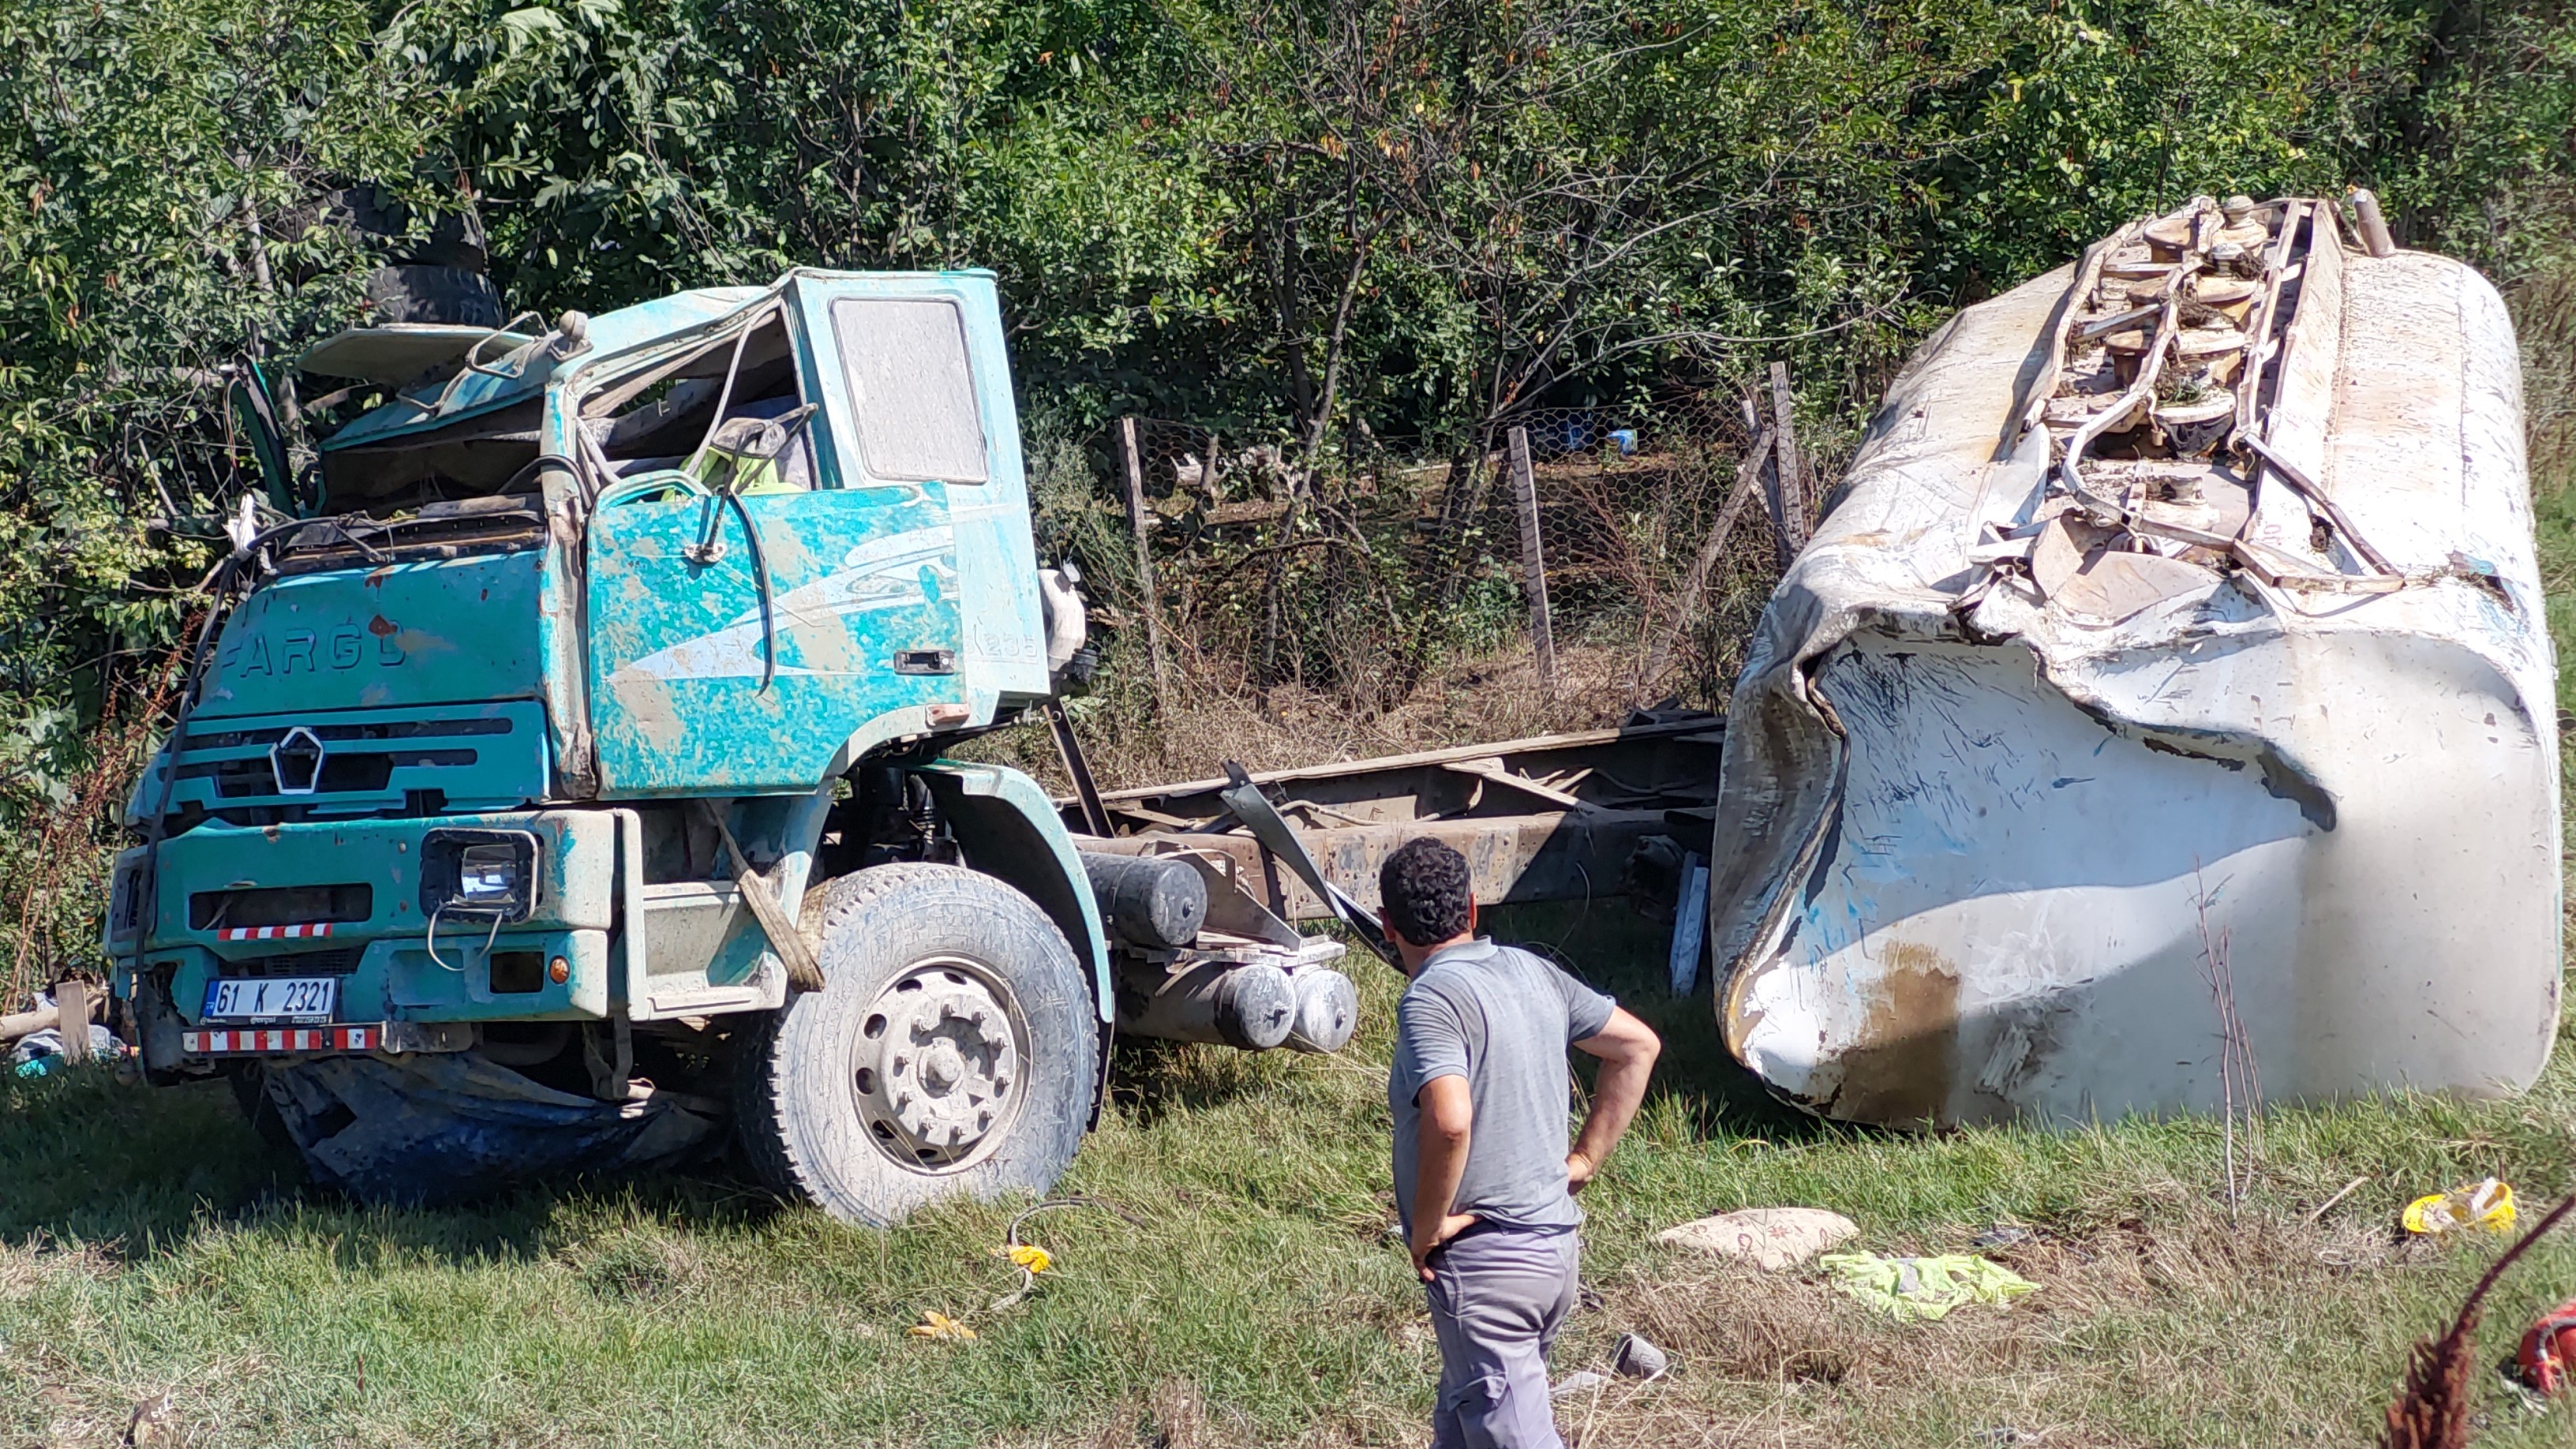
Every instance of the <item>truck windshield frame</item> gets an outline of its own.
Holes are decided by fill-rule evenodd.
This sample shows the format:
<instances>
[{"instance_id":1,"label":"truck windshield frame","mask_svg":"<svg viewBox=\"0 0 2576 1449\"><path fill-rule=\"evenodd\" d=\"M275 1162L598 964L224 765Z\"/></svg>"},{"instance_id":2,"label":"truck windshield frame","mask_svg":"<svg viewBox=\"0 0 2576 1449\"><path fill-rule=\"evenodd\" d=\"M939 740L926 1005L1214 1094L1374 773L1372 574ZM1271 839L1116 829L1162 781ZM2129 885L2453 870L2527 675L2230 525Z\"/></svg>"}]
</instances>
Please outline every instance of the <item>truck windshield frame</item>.
<instances>
[{"instance_id":1,"label":"truck windshield frame","mask_svg":"<svg viewBox=\"0 0 2576 1449\"><path fill-rule=\"evenodd\" d=\"M514 492L527 482L542 451L543 397L533 394L461 417L437 428L404 433L385 443L323 449L323 491L317 516L354 513L383 519L427 505Z\"/></svg>"}]
</instances>

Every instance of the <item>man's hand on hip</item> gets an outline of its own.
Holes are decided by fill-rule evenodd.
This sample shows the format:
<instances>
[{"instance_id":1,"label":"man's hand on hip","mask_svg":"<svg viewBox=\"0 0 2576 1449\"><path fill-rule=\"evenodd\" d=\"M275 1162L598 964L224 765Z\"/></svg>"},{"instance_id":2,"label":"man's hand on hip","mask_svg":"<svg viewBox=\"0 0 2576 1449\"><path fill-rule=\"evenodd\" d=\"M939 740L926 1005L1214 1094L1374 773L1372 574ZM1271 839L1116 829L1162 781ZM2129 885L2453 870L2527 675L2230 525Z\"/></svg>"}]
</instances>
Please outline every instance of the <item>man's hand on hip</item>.
<instances>
[{"instance_id":1,"label":"man's hand on hip","mask_svg":"<svg viewBox=\"0 0 2576 1449\"><path fill-rule=\"evenodd\" d=\"M1584 1152L1579 1150L1570 1152L1566 1157L1567 1189L1569 1196L1580 1194L1596 1173L1598 1164Z\"/></svg>"},{"instance_id":2,"label":"man's hand on hip","mask_svg":"<svg viewBox=\"0 0 2576 1449\"><path fill-rule=\"evenodd\" d=\"M1479 1221L1478 1214L1443 1214L1436 1223L1415 1225L1409 1246L1412 1261L1422 1281L1431 1282L1435 1274L1427 1261L1433 1252Z\"/></svg>"}]
</instances>

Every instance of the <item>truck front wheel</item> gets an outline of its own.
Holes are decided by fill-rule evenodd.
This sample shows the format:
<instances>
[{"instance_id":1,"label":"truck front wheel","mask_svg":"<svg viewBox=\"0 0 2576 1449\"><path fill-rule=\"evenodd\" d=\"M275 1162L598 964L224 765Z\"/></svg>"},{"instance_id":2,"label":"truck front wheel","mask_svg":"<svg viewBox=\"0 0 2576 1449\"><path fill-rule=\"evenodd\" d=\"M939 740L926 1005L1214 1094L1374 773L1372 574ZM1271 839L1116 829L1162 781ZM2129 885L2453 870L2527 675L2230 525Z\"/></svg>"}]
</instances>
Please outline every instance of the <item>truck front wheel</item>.
<instances>
[{"instance_id":1,"label":"truck front wheel","mask_svg":"<svg viewBox=\"0 0 2576 1449\"><path fill-rule=\"evenodd\" d=\"M849 1221L888 1226L925 1202L955 1194L989 1198L1020 1190L1042 1195L1070 1163L1091 1114L1100 1026L1086 972L1060 930L1028 898L992 877L951 866L904 864L869 869L830 881L806 902L816 912L826 989L798 996L754 1032L737 1073L739 1121L750 1162L772 1189Z\"/></svg>"}]
</instances>

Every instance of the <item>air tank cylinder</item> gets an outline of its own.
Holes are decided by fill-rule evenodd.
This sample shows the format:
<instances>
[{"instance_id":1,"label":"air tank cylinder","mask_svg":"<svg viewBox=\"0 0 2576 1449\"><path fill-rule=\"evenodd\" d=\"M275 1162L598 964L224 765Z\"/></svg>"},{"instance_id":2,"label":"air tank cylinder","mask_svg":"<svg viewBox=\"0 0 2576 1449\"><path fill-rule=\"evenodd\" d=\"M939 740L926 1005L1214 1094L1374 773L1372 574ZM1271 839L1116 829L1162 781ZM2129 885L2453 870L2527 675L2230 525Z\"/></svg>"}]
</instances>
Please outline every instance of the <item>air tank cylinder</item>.
<instances>
[{"instance_id":1,"label":"air tank cylinder","mask_svg":"<svg viewBox=\"0 0 2576 1449\"><path fill-rule=\"evenodd\" d=\"M1208 907L1207 887L1201 875L1184 862L1164 858L1084 852L1081 859L1109 935L1119 943L1152 949L1178 949L1192 945L1205 921Z\"/></svg>"},{"instance_id":2,"label":"air tank cylinder","mask_svg":"<svg viewBox=\"0 0 2576 1449\"><path fill-rule=\"evenodd\" d=\"M1269 963L1202 962L1175 972L1151 962L1122 959L1117 966L1115 1001L1119 1031L1172 1040L1219 1043L1251 1051L1272 1049L1286 1043L1298 1023L1300 1001L1287 972Z\"/></svg>"},{"instance_id":3,"label":"air tank cylinder","mask_svg":"<svg viewBox=\"0 0 2576 1449\"><path fill-rule=\"evenodd\" d=\"M1347 1044L1355 1033L1359 1014L1355 985L1341 971L1319 966L1303 968L1293 973L1292 981L1296 994L1296 1015L1286 1045L1299 1052L1332 1053Z\"/></svg>"}]
</instances>

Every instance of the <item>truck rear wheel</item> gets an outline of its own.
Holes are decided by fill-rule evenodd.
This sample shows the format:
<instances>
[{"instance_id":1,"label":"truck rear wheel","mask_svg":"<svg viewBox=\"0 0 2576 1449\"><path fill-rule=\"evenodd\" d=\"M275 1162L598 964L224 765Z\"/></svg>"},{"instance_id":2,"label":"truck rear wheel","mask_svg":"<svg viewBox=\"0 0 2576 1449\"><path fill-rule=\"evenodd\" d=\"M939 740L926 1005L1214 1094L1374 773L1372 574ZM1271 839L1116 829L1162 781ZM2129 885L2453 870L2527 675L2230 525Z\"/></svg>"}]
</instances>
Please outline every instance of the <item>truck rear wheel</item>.
<instances>
[{"instance_id":1,"label":"truck rear wheel","mask_svg":"<svg viewBox=\"0 0 2576 1449\"><path fill-rule=\"evenodd\" d=\"M1100 1025L1087 974L1060 930L1028 898L992 877L951 866L904 864L867 869L829 882L810 899L827 989L798 996L754 1033L737 1075L740 1130L753 1167L775 1191L853 1222L887 1226L928 1201L959 1194L985 1199L1018 1191L1043 1194L1071 1162L1091 1113Z\"/></svg>"}]
</instances>

